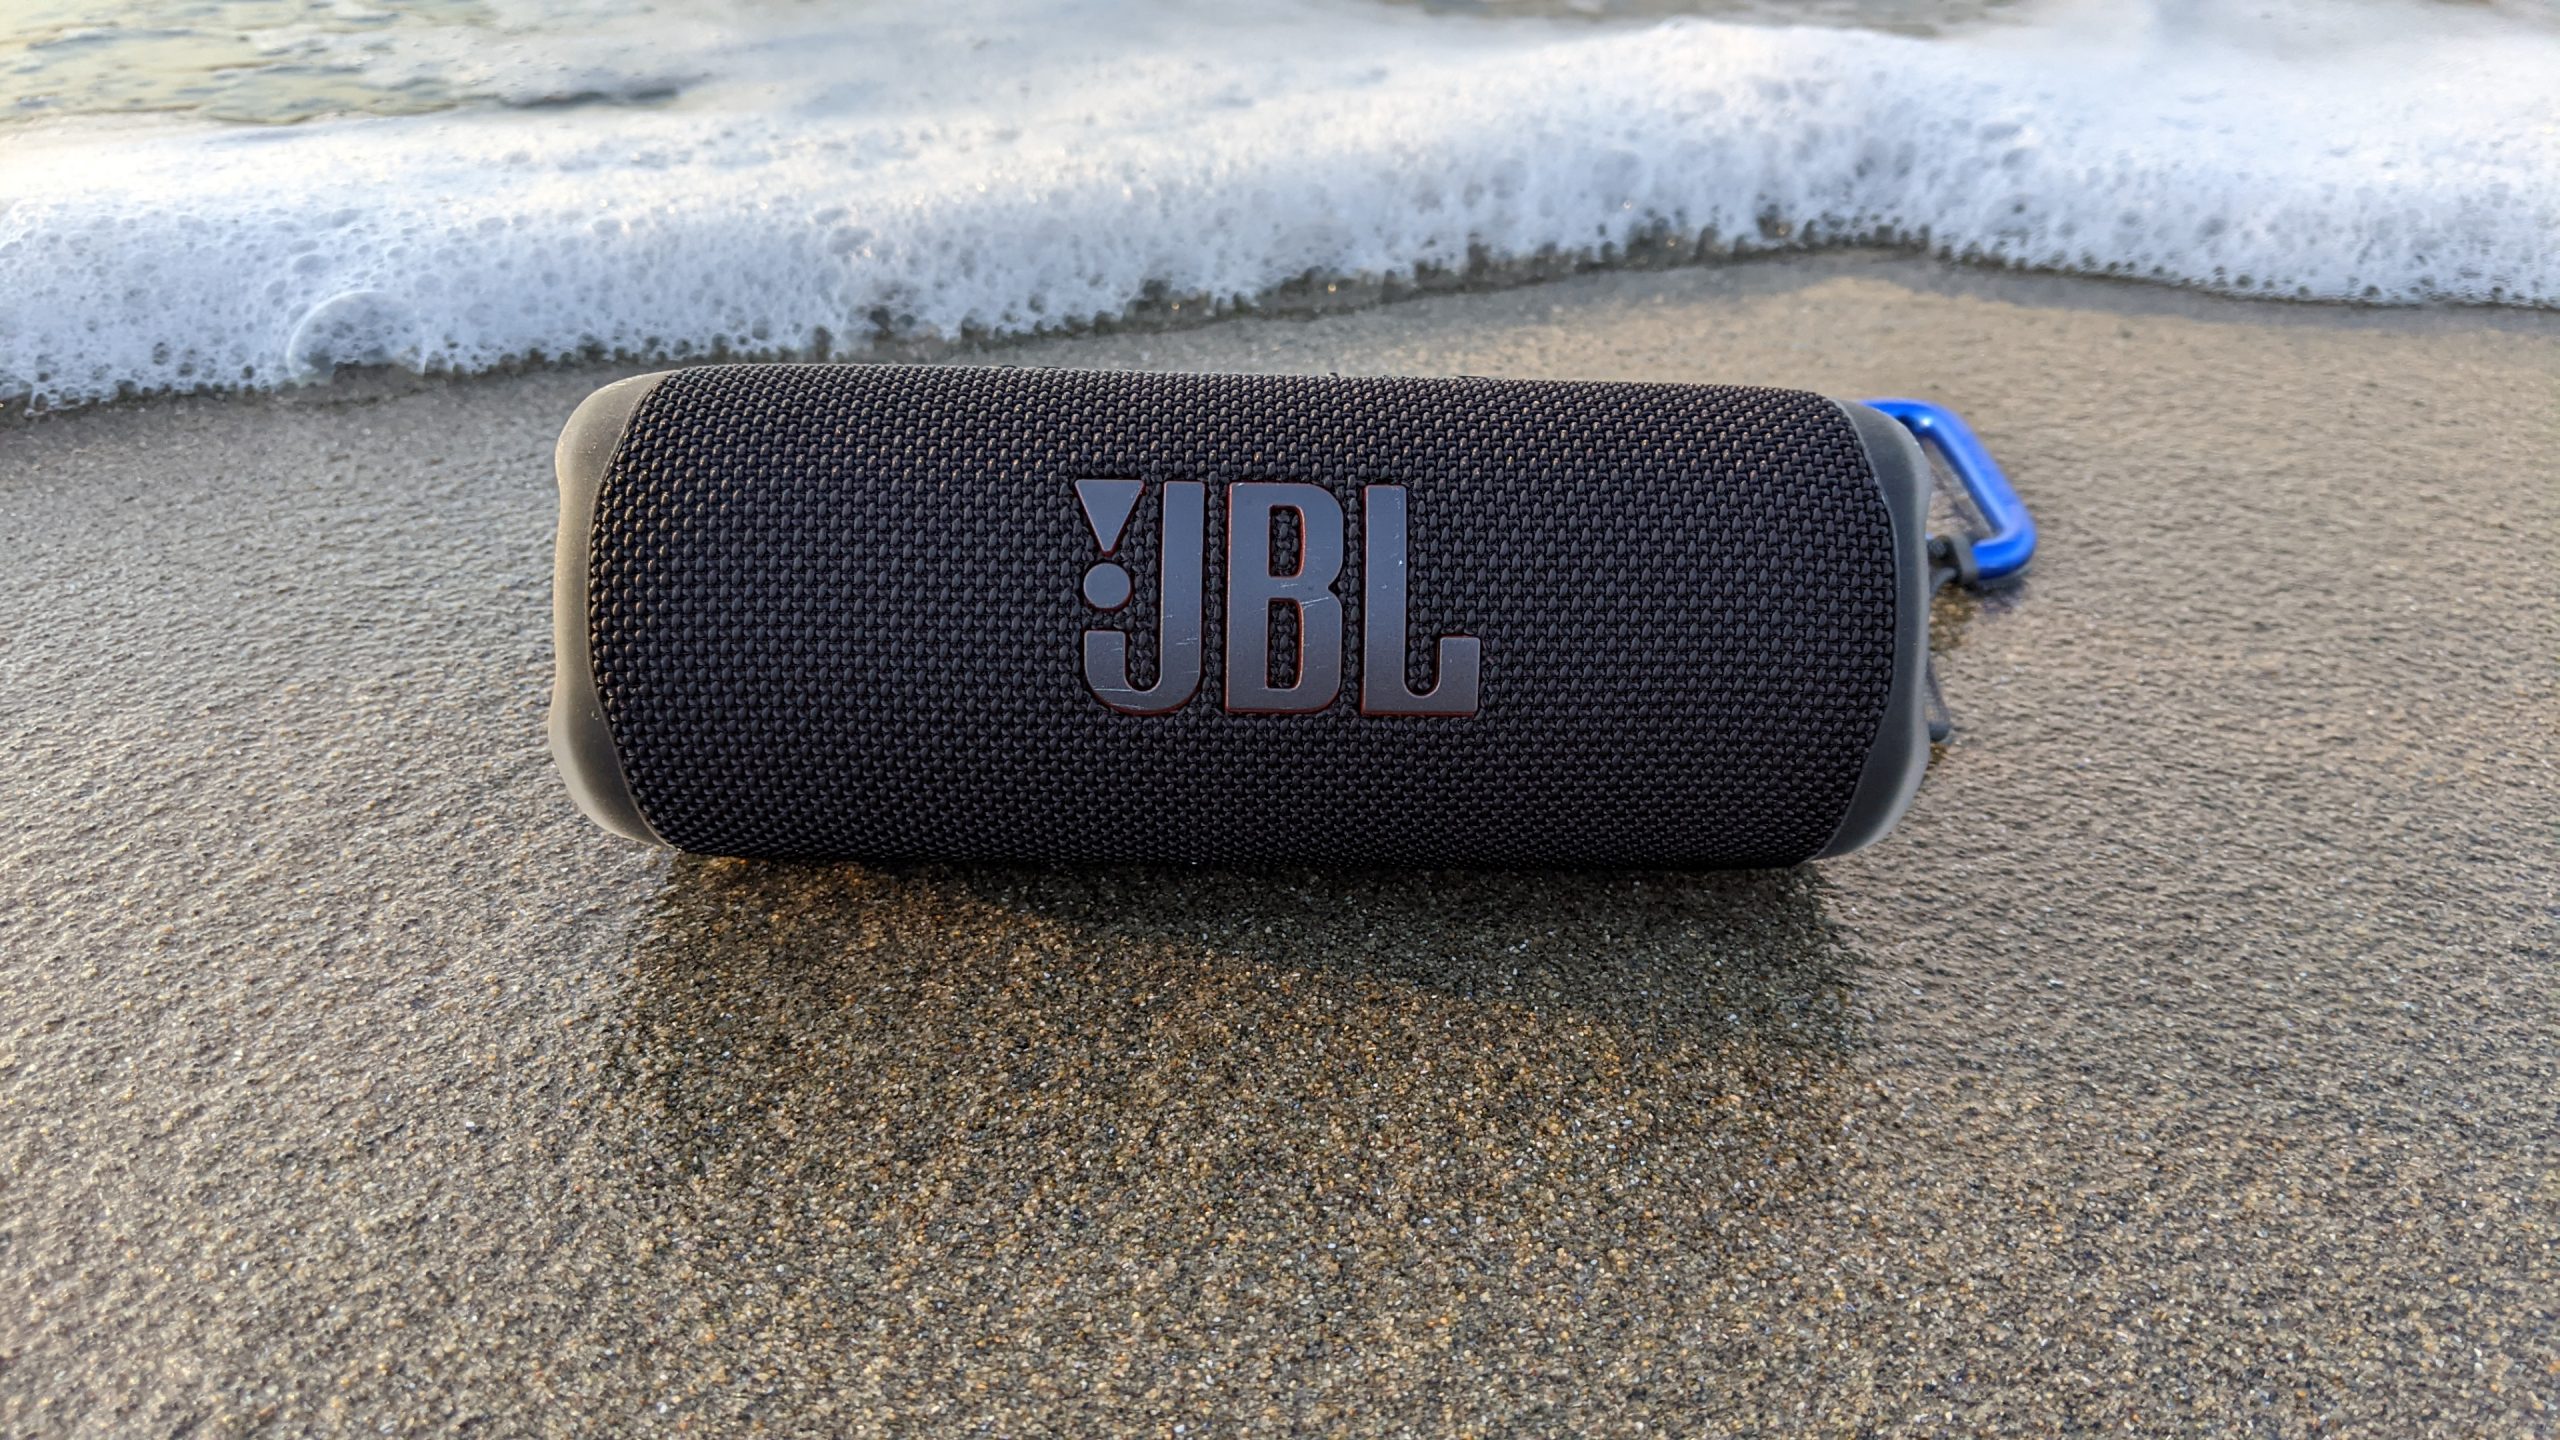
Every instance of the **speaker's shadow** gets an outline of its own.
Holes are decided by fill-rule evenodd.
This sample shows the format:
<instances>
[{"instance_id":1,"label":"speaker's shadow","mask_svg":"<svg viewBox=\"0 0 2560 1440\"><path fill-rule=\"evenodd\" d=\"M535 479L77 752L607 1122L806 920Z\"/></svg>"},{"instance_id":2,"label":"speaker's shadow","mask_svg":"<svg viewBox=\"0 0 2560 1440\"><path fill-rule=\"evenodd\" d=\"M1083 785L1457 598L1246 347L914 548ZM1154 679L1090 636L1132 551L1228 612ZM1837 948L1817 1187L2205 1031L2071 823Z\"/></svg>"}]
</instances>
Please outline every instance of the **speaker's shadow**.
<instances>
[{"instance_id":1,"label":"speaker's shadow","mask_svg":"<svg viewBox=\"0 0 2560 1440\"><path fill-rule=\"evenodd\" d=\"M738 1325L857 1350L890 1394L986 1378L987 1336L1045 1336L1020 1358L1022 1384L1137 1328L1162 1345L1285 1369L1354 1328L1525 1324L1560 1294L1592 1298L1639 1275L1657 1297L1711 1280L1720 1242L1825 1173L1850 1100L1851 967L1810 872L1728 875L1248 876L1170 872L886 871L680 861L637 953L632 1008L604 1079L604 1135L641 1254L679 1258L680 1334ZM1678 1307L1622 1310L1623 1323L1673 1324ZM896 1316L850 1337L838 1325Z\"/></svg>"}]
</instances>

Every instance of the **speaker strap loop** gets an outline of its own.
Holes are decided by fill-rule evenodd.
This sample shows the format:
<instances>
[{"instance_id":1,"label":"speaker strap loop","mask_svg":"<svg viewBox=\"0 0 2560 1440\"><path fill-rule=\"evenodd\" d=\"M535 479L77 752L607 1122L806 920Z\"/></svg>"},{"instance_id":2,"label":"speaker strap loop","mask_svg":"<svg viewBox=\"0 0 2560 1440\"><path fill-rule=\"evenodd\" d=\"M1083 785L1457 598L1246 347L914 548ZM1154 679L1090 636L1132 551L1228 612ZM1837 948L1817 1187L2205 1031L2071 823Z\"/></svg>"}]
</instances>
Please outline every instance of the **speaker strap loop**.
<instances>
[{"instance_id":1,"label":"speaker strap loop","mask_svg":"<svg viewBox=\"0 0 2560 1440\"><path fill-rule=\"evenodd\" d=\"M2033 556L2038 534L2032 518L1996 461L1960 417L1944 407L1916 400L1879 399L1866 402L1905 426L1933 460L1933 472L1951 473L1962 489L1966 507L1990 530L1988 535L1932 534L1927 538L1931 598L1951 582L1978 592L2016 585ZM1955 728L1932 657L1924 662L1928 735L1932 743L1946 742Z\"/></svg>"},{"instance_id":2,"label":"speaker strap loop","mask_svg":"<svg viewBox=\"0 0 2560 1440\"><path fill-rule=\"evenodd\" d=\"M1994 458L1955 412L1930 402L1887 398L1865 402L1903 425L1933 458L1953 474L1989 533L1969 539L1971 572L1961 577L1969 589L1994 589L2013 584L2022 576L2034 554L2038 535L2033 519Z\"/></svg>"}]
</instances>

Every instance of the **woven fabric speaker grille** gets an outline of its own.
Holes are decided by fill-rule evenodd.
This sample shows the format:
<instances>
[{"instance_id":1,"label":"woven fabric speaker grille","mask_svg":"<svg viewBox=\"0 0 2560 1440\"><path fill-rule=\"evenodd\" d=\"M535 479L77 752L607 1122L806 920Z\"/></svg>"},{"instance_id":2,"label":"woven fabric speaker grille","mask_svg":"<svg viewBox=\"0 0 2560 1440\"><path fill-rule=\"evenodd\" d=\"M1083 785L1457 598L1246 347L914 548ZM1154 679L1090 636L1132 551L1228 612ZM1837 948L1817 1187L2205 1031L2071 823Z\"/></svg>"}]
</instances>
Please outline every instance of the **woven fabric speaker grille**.
<instances>
[{"instance_id":1,"label":"woven fabric speaker grille","mask_svg":"<svg viewBox=\"0 0 2560 1440\"><path fill-rule=\"evenodd\" d=\"M1680 385L1176 375L890 366L728 366L669 373L631 411L595 484L581 581L592 690L630 799L655 835L688 851L785 858L1195 862L1224 865L1706 867L1794 863L1822 851L1839 829L1887 719L1906 604L1897 529L1860 427L1839 403L1796 391ZM1316 714L1235 714L1223 708L1227 487L1242 480L1312 483L1340 502L1342 692ZM1172 714L1128 715L1103 704L1084 678L1084 632L1122 630L1138 683L1156 674L1167 481L1201 482L1207 495L1200 692ZM1363 489L1384 484L1406 494L1409 618L1402 655L1363 654ZM1361 714L1358 679L1371 663L1399 664L1425 688L1446 635L1475 636L1482 654L1478 710L1468 717ZM1136 580L1123 608L1101 611L1079 589L1104 552L1074 484L1098 476L1146 482L1109 558ZM1296 611L1271 609L1272 655L1296 652Z\"/></svg>"}]
</instances>

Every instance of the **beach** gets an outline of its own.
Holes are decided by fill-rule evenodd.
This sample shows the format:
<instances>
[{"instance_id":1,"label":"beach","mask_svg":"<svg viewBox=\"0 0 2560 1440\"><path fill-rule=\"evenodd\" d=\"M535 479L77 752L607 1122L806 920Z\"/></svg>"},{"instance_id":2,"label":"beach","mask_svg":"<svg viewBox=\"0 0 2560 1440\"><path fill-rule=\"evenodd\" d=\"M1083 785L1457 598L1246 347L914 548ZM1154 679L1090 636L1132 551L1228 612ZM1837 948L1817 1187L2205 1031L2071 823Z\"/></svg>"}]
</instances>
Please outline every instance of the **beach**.
<instances>
[{"instance_id":1,"label":"beach","mask_svg":"<svg viewBox=\"0 0 2560 1440\"><path fill-rule=\"evenodd\" d=\"M12 625L0 641L0 1109L0 1430L23 1435L678 1431L856 1434L2155 1433L2541 1435L2560 1423L2560 988L2554 981L2560 738L2560 316L2519 310L2285 305L1856 252L1566 278L1363 309L960 349L995 364L1752 382L1941 400L1969 417L2037 513L2044 545L2022 589L1938 606L1937 660L1958 725L1899 831L1860 855L1785 872L1692 876L1099 873L787 866L670 857L608 836L576 814L543 748L554 435L579 398L625 369L542 369L108 405L0 428L0 538Z\"/></svg>"}]
</instances>

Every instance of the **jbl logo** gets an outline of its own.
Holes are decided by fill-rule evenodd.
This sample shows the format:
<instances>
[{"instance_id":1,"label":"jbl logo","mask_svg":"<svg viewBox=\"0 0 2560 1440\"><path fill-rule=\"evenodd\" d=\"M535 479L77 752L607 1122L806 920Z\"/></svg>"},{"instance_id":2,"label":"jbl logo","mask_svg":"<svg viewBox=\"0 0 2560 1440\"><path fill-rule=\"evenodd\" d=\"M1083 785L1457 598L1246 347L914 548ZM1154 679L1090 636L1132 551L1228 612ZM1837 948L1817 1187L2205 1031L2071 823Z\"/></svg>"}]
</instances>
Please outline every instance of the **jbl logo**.
<instances>
[{"instance_id":1,"label":"jbl logo","mask_svg":"<svg viewBox=\"0 0 2560 1440\"><path fill-rule=\"evenodd\" d=\"M1321 711L1335 704L1343 684L1344 608L1335 591L1345 561L1345 515L1334 495L1313 483L1236 482L1227 486L1224 709L1239 714L1295 714ZM1470 635L1439 636L1435 648L1436 679L1417 692L1405 672L1408 620L1406 489L1400 485L1365 486L1362 499L1363 568L1360 712L1372 716L1465 717L1479 709L1481 645ZM1127 632L1099 627L1083 632L1083 675L1096 697L1115 710L1136 715L1170 714L1194 699L1202 681L1207 487L1200 481L1163 483L1158 665L1154 683L1141 690L1129 680ZM1098 610L1117 611L1132 598L1134 580L1113 558L1146 485L1137 479L1086 479L1075 482L1081 509L1103 557L1084 575L1083 597ZM1273 683L1269 641L1274 606L1294 609L1299 650L1287 684ZM1274 516L1284 509L1295 515L1298 562L1284 573L1273 562Z\"/></svg>"}]
</instances>

